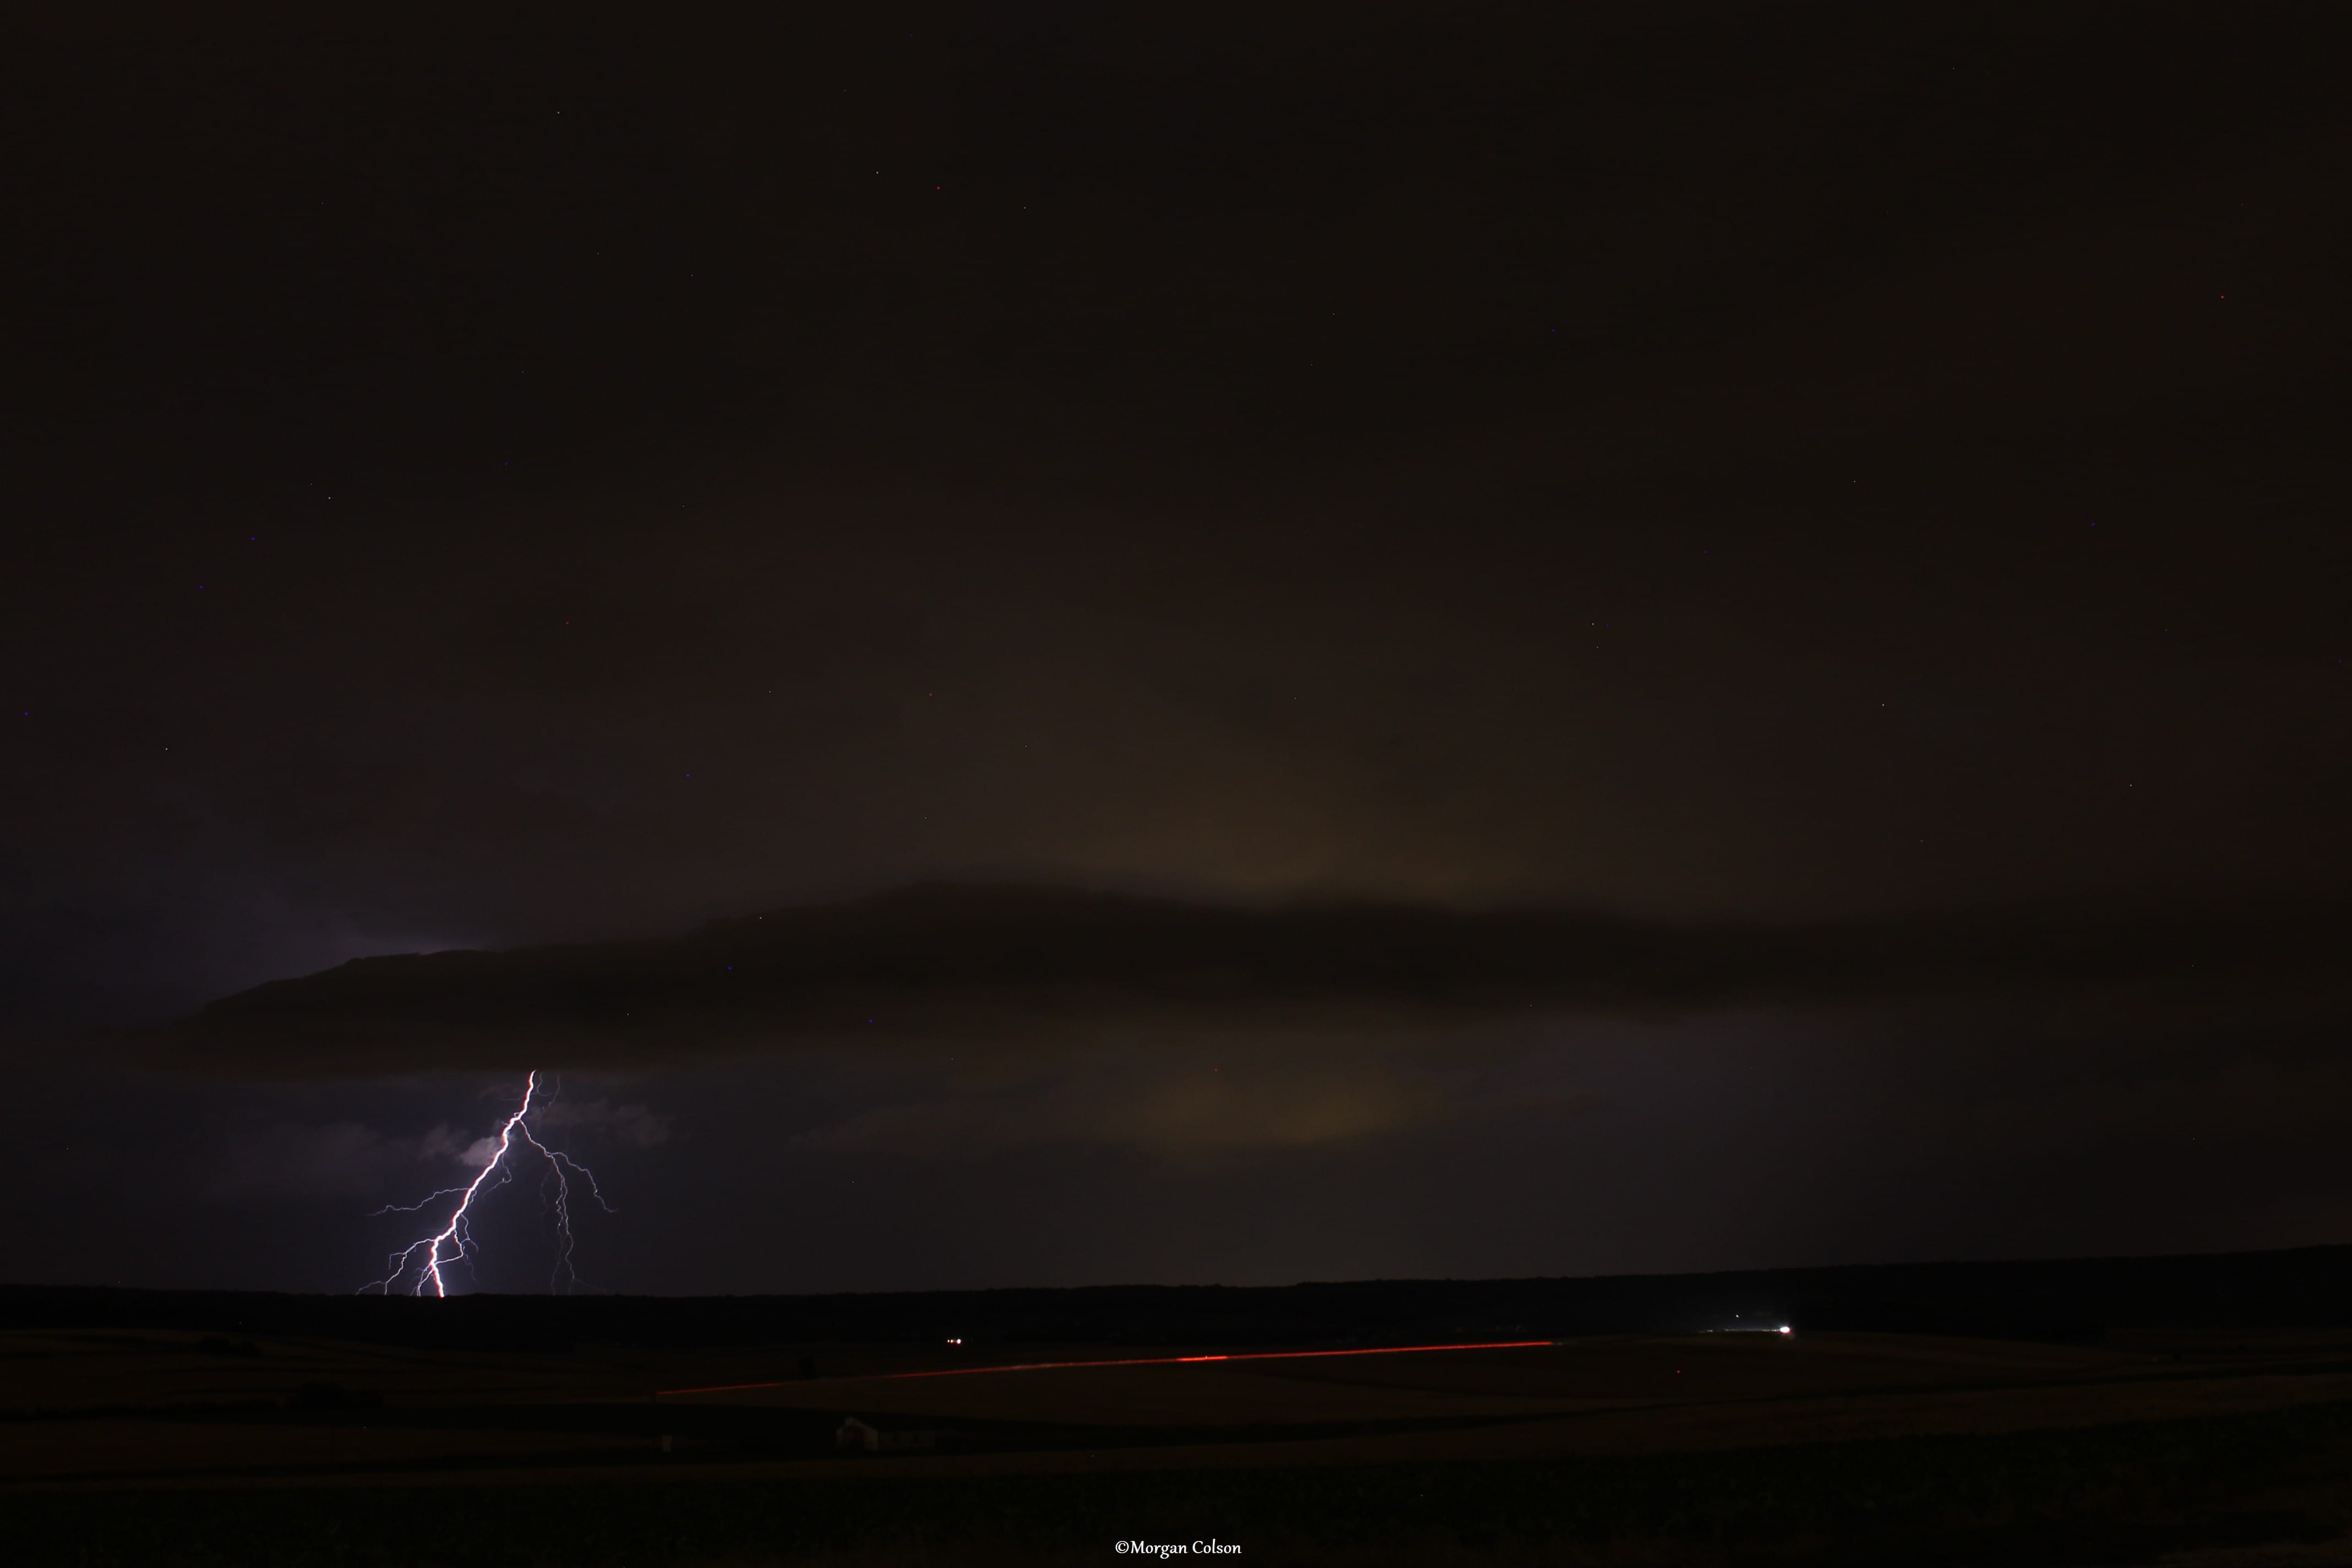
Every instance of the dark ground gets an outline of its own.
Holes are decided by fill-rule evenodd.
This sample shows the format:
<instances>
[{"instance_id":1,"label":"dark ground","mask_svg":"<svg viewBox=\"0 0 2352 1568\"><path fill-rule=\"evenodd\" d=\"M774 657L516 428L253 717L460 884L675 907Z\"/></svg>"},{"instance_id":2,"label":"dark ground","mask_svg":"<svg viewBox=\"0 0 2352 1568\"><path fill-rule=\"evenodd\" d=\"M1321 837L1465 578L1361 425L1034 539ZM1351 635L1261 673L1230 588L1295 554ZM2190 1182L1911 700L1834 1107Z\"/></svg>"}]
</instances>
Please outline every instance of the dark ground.
<instances>
[{"instance_id":1,"label":"dark ground","mask_svg":"<svg viewBox=\"0 0 2352 1568\"><path fill-rule=\"evenodd\" d=\"M2236 1568L2352 1563L2352 1248L2230 1256L1922 1266L1622 1279L1362 1282L1271 1289L1121 1289L727 1300L464 1297L448 1300L19 1289L0 1295L9 1461L0 1500L10 1561L30 1563L594 1563L1096 1562L1120 1542L1241 1543L1247 1563L2182 1563ZM1149 1352L1417 1342L1506 1331L1562 1340L1552 1349L1323 1362L877 1382L893 1369ZM845 1413L950 1429L939 1455L843 1458L830 1436ZM759 1375L785 1380L779 1390L681 1399L651 1390ZM1798 1335L1712 1333L1735 1312L1795 1319ZM951 1323L973 1342L948 1352L940 1335Z\"/></svg>"},{"instance_id":2,"label":"dark ground","mask_svg":"<svg viewBox=\"0 0 2352 1568\"><path fill-rule=\"evenodd\" d=\"M934 1342L950 1333L973 1342L1235 1345L1424 1342L1495 1333L1538 1337L1698 1331L1769 1320L1806 1329L2049 1339L2093 1338L2113 1330L2352 1327L2352 1246L2202 1256L1895 1265L1590 1279L1357 1281L1268 1288L1160 1286L719 1298L465 1296L448 1300L0 1286L0 1329L117 1327L285 1334L455 1348L543 1350L577 1342L673 1346L825 1341Z\"/></svg>"},{"instance_id":3,"label":"dark ground","mask_svg":"<svg viewBox=\"0 0 2352 1568\"><path fill-rule=\"evenodd\" d=\"M724 1482L680 1486L307 1489L14 1495L0 1502L16 1562L89 1563L701 1563L719 1562L1087 1562L1111 1557L1118 1540L1239 1542L1244 1561L1383 1563L1483 1561L2011 1564L2143 1563L2187 1552L2191 1562L2345 1562L2294 1550L2340 1536L2351 1406L2333 1405L2257 1416L1980 1437L1916 1439L1578 1462L957 1479ZM2254 1546L2282 1554L2242 1558L2227 1549Z\"/></svg>"}]
</instances>

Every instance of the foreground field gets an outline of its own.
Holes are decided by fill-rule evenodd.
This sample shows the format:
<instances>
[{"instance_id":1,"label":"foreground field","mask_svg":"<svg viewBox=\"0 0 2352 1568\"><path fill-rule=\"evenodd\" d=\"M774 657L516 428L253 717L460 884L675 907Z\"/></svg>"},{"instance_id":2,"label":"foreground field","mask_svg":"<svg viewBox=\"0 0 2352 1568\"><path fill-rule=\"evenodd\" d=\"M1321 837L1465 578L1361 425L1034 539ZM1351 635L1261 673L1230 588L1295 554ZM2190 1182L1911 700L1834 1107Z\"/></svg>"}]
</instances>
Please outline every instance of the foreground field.
<instances>
[{"instance_id":1,"label":"foreground field","mask_svg":"<svg viewBox=\"0 0 2352 1568\"><path fill-rule=\"evenodd\" d=\"M585 1469L649 1479L703 1472L843 1474L885 1463L910 1474L1003 1473L1225 1466L1369 1464L1685 1452L1907 1436L1986 1434L2236 1414L2352 1400L2352 1333L2184 1335L2083 1346L1895 1335L1739 1333L1589 1339L1528 1347L989 1371L992 1363L1109 1360L1102 1347L788 1346L690 1353L604 1351L530 1355L120 1331L0 1335L0 1484L10 1486L289 1484L461 1478L488 1481L559 1480ZM932 1433L929 1452L844 1457L833 1439L851 1415L880 1426Z\"/></svg>"},{"instance_id":2,"label":"foreground field","mask_svg":"<svg viewBox=\"0 0 2352 1568\"><path fill-rule=\"evenodd\" d=\"M16 1562L339 1562L1097 1561L1118 1539L1241 1543L1247 1561L1878 1561L1890 1551L1916 1561L2352 1563L2340 1542L2352 1520L2352 1334L2173 1334L2074 1345L1874 1334L1733 1333L1585 1339L1524 1348L992 1371L991 1363L1107 1359L1105 1348L797 1345L684 1352L583 1349L541 1356L121 1330L0 1335L0 1513ZM835 1436L847 1416L937 1446L907 1454L844 1453Z\"/></svg>"}]
</instances>

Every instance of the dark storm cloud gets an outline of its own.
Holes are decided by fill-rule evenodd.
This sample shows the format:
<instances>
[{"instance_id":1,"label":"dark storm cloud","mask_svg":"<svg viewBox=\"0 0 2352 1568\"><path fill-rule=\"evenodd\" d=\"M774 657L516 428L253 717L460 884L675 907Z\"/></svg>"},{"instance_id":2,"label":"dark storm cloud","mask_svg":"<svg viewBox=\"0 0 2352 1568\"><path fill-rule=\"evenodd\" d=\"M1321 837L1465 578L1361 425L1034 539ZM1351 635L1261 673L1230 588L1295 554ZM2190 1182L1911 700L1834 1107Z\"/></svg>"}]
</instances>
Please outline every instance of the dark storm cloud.
<instances>
[{"instance_id":1,"label":"dark storm cloud","mask_svg":"<svg viewBox=\"0 0 2352 1568\"><path fill-rule=\"evenodd\" d=\"M0 53L12 138L9 514L0 646L10 676L0 851L19 1017L152 1013L355 952L614 937L942 875L1142 883L1212 893L1556 902L1682 919L1792 919L2166 884L2326 892L2351 865L2341 416L2351 121L2328 73L2342 23L2328 10L1674 6L905 11L413 10L395 22L253 7L246 25L58 12ZM70 976L124 975L110 1010Z\"/></svg>"},{"instance_id":2,"label":"dark storm cloud","mask_svg":"<svg viewBox=\"0 0 2352 1568\"><path fill-rule=\"evenodd\" d=\"M2342 450L2352 338L2352 100L2339 82L2352 14L2335 5L1315 5L404 6L396 13L242 0L201 10L15 6L0 30L0 1040L17 1038L0 1172L44 1278L347 1287L371 1276L352 1209L437 1187L527 1064L612 1063L613 1082L569 1075L578 1131L644 1227L613 1282L654 1289L1693 1267L1941 1251L2340 1240L2344 894L2352 875L2352 543ZM196 1017L142 1072L58 1040L320 971ZM935 880L1034 891L849 900Z\"/></svg>"},{"instance_id":3,"label":"dark storm cloud","mask_svg":"<svg viewBox=\"0 0 2352 1568\"><path fill-rule=\"evenodd\" d=\"M397 23L252 8L248 28L51 16L1 58L14 180L7 483L18 531L0 582L9 766L0 770L0 929L26 933L0 999L21 1020L150 1015L359 952L609 938L933 877L1009 877L1243 895L1565 903L1673 920L1791 920L2163 884L2328 892L2351 863L2340 396L2348 135L2327 13L1874 7L1107 12L1047 6L866 14L723 8L684 25L637 12L411 9Z\"/></svg>"},{"instance_id":4,"label":"dark storm cloud","mask_svg":"<svg viewBox=\"0 0 2352 1568\"><path fill-rule=\"evenodd\" d=\"M181 1027L182 1044L199 1062L310 1072L675 1063L713 1049L1085 1046L1116 1026L1145 1021L1172 1047L1191 1038L1320 1036L1368 1037L1538 1015L1825 1008L2126 993L2201 997L2265 985L2294 1005L2341 991L2352 913L2339 908L2252 909L2231 915L2047 910L1793 927L1675 926L1542 909L1469 910L1363 902L1243 907L1061 889L928 887L847 904L792 910L713 923L681 939L490 952L461 952L363 959L308 978L274 983L212 1004Z\"/></svg>"}]
</instances>

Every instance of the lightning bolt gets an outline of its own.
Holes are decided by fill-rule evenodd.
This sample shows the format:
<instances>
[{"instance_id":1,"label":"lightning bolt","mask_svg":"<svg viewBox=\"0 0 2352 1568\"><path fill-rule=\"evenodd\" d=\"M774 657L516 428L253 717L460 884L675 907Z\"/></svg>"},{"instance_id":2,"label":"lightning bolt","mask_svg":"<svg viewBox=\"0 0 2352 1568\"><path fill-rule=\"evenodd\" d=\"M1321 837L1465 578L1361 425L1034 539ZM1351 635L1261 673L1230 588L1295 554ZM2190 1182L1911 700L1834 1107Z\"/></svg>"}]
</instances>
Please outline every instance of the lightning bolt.
<instances>
[{"instance_id":1,"label":"lightning bolt","mask_svg":"<svg viewBox=\"0 0 2352 1568\"><path fill-rule=\"evenodd\" d=\"M537 1138L527 1122L538 1092L537 1071L529 1073L522 1102L499 1128L493 1155L467 1185L437 1191L414 1205L388 1205L374 1214L419 1213L452 1195L458 1199L443 1229L389 1256L389 1275L361 1289L386 1294L415 1270L406 1290L413 1295L448 1295L445 1269L475 1256L469 1221L473 1204L486 1187L503 1186L512 1180L511 1154L520 1142L544 1161L552 1182L556 1247L550 1289L579 1283L572 1268L572 1177L581 1178L593 1200L607 1212L615 1212L603 1197L593 1173L562 1152L550 1148Z\"/></svg>"}]
</instances>

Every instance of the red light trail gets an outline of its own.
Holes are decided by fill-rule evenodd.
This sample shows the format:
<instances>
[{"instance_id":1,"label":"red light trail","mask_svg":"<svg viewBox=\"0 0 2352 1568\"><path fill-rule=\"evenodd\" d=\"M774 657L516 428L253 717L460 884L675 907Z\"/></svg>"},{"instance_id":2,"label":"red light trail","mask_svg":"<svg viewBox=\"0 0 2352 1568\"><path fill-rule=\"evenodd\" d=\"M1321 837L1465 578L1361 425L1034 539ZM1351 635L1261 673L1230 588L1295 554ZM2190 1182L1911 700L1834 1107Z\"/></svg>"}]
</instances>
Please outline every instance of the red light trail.
<instances>
[{"instance_id":1,"label":"red light trail","mask_svg":"<svg viewBox=\"0 0 2352 1568\"><path fill-rule=\"evenodd\" d=\"M1300 1359L1521 1348L1549 1348L1559 1342L1549 1340L1514 1341L1309 1351L1217 1353L1184 1356L1067 1361L939 1369L871 1374L866 1378L824 1379L820 1381L876 1381L940 1377L1008 1372L1123 1366L1195 1364L1281 1359ZM765 1389L794 1385L794 1380L656 1391L656 1397Z\"/></svg>"}]
</instances>

